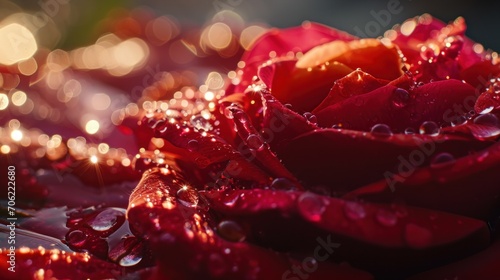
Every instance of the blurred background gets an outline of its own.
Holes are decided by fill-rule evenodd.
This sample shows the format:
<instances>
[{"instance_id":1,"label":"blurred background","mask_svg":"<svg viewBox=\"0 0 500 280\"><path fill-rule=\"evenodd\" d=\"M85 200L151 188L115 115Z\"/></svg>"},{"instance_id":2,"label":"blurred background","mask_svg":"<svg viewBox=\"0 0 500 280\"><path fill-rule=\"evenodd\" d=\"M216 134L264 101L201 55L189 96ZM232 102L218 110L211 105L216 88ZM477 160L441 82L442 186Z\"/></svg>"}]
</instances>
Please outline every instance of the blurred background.
<instances>
[{"instance_id":1,"label":"blurred background","mask_svg":"<svg viewBox=\"0 0 500 280\"><path fill-rule=\"evenodd\" d=\"M270 26L283 27L298 25L305 20L316 21L356 34L357 27L369 36L380 35L395 24L402 23L405 19L426 13L430 14L446 22L453 20L459 16L463 16L466 20L468 27L467 35L491 50L500 50L500 44L498 10L500 3L491 1L456 1L446 0L442 1L416 0L366 0L356 1L334 0L187 0L180 1L164 0L110 0L106 1L90 0L83 1L61 0L46 0L42 1L1 1L0 18L16 10L15 5L32 12L44 11L40 3L46 2L48 7L52 3L59 4L58 11L54 17L47 12L54 20L62 36L57 46L68 48L86 44L97 39L98 33L96 27L112 13L117 13L117 9L129 9L140 6L149 9L157 15L170 15L185 24L203 24L214 15L222 10L231 10L237 13L247 22L261 22ZM388 5L394 5L399 12L390 14L390 18L381 20L382 24L375 28L370 22L377 19L372 15L388 9ZM66 3L72 8L67 10Z\"/></svg>"}]
</instances>

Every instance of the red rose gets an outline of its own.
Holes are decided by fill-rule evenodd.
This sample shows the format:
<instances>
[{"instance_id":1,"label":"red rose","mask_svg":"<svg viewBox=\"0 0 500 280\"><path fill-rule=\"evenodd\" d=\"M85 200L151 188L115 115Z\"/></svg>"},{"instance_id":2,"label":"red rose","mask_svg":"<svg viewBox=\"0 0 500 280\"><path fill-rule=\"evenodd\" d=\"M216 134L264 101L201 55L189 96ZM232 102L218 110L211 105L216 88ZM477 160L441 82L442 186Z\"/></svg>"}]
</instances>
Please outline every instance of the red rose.
<instances>
[{"instance_id":1,"label":"red rose","mask_svg":"<svg viewBox=\"0 0 500 280\"><path fill-rule=\"evenodd\" d=\"M161 113L144 118L143 125L153 129L154 137L163 138L178 149L176 164L168 168L153 168L144 173L142 181L131 196L128 217L137 236L147 236L159 264L156 277L247 279L348 279L395 278L470 277L500 275L489 260L500 256L490 231L495 229L499 206L500 135L499 104L495 97L499 68L496 64L496 54L478 50L477 45L464 36L465 26L461 18L447 25L425 15L406 21L401 27L388 31L383 39L361 39L318 24L306 23L299 27L283 30L273 30L262 36L245 54L225 98L220 101L220 111L204 122L218 129L203 129L188 120L197 116L170 118ZM143 159L136 162L145 170Z\"/></svg>"}]
</instances>

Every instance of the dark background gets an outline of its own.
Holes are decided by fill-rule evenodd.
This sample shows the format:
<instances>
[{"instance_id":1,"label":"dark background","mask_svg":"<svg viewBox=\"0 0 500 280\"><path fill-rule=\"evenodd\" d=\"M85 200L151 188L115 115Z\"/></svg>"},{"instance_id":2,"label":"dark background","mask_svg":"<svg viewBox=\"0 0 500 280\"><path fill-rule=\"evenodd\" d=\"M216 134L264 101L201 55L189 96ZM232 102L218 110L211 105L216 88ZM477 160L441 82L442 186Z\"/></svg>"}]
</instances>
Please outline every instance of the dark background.
<instances>
[{"instance_id":1,"label":"dark background","mask_svg":"<svg viewBox=\"0 0 500 280\"><path fill-rule=\"evenodd\" d=\"M172 15L182 22L203 24L221 9L229 9L239 13L247 22L264 22L271 26L284 27L298 25L305 20L320 22L348 32L353 34L356 26L363 30L369 22L375 20L370 11L378 12L387 9L388 2L397 0L364 0L360 1L346 0L176 0L88 0L84 1L66 0L71 2L71 21L68 26L75 31L69 33L61 44L68 48L88 43L91 35L87 31L92 29L92 25L105 18L108 12L119 7L130 8L140 6L148 7L159 15ZM399 0L402 9L400 13L391 15L389 25L381 27L380 35L395 24L402 23L405 19L426 13L430 14L446 22L452 21L459 16L463 16L467 22L468 28L467 35L474 40L493 50L500 50L500 3L472 1L404 0ZM16 1L16 4L32 10L39 9L38 1Z\"/></svg>"},{"instance_id":2,"label":"dark background","mask_svg":"<svg viewBox=\"0 0 500 280\"><path fill-rule=\"evenodd\" d=\"M374 20L371 11L377 12L383 9L387 9L388 0L366 0L362 1L348 0L256 0L219 0L219 3L235 3L233 10L239 13L245 19L251 21L262 20L272 26L283 27L298 25L304 20L317 21L341 29L350 33L354 33L354 27L357 26L363 29L369 21ZM392 15L390 24L382 30L391 28L395 24L400 23L407 19L424 13L428 13L446 22L452 21L459 16L463 16L466 20L468 27L467 35L485 46L494 50L500 50L500 3L472 1L440 1L398 0L403 8L399 14ZM190 21L202 22L215 13L217 0L191 0L175 1L155 0L141 1L137 0L133 3L139 3L150 6L161 12L174 15L180 19Z\"/></svg>"}]
</instances>

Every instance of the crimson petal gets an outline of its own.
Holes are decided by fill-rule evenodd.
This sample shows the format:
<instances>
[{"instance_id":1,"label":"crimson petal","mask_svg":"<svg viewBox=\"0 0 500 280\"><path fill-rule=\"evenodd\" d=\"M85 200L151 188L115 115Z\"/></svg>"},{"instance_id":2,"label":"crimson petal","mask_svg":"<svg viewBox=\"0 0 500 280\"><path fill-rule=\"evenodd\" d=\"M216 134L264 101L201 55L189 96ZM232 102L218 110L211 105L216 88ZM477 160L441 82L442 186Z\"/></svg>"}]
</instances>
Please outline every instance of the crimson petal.
<instances>
[{"instance_id":1,"label":"crimson petal","mask_svg":"<svg viewBox=\"0 0 500 280\"><path fill-rule=\"evenodd\" d=\"M325 236L329 246L333 242L339 242L330 256L334 259L346 260L360 267L382 274L390 267L392 273L409 273L408 269L422 268L446 260L451 256L463 255L483 248L489 244L489 233L485 223L477 220L435 211L398 205L384 205L352 202L334 198L324 197L309 193L262 190L239 190L228 192L219 196L207 196L213 208L229 219L245 224L252 230L253 238L270 246L280 246L282 250L303 250L309 246L312 251L318 236ZM301 236L289 236L287 232L301 231ZM384 255L383 259L376 256ZM395 264L399 269L393 269ZM279 220L279 226L275 225Z\"/></svg>"},{"instance_id":2,"label":"crimson petal","mask_svg":"<svg viewBox=\"0 0 500 280\"><path fill-rule=\"evenodd\" d=\"M432 136L426 135L406 135L402 134L388 135L371 134L348 130L326 129L319 129L300 136L279 147L277 151L285 166L295 174L299 179L304 180L310 184L318 184L325 185L330 189L341 193L383 178L385 172L394 170L402 160L410 158L410 155L417 152L422 155L418 166L424 166L428 165L432 157L442 152L448 152L458 157L466 155L469 151L480 150L490 145L490 142L474 141L459 136L445 135Z\"/></svg>"},{"instance_id":3,"label":"crimson petal","mask_svg":"<svg viewBox=\"0 0 500 280\"><path fill-rule=\"evenodd\" d=\"M374 124L382 123L387 125L395 132L403 132L407 127L418 128L424 121L432 121L441 124L451 121L457 113L453 111L457 105L462 109L461 113L466 114L463 108L467 108L469 102L475 100L475 91L470 85L456 80L445 80L426 84L416 88L409 93L402 91L391 85L384 86L369 93L352 97L342 102L337 103L326 108L317 113L319 125L323 127L329 127L341 123L347 128L357 130L369 131ZM352 112L360 112L355 114Z\"/></svg>"},{"instance_id":4,"label":"crimson petal","mask_svg":"<svg viewBox=\"0 0 500 280\"><path fill-rule=\"evenodd\" d=\"M500 182L499 176L495 175L500 167L500 143L496 143L483 151L449 162L443 166L426 167L417 169L411 166L409 170L405 162L400 162L401 172L375 183L352 192L347 197L358 197L369 201L386 202L397 200L402 200L411 205L455 213L471 217L487 220L494 216L500 204L499 198L500 194L498 186ZM477 191L477 186L481 186L481 191Z\"/></svg>"},{"instance_id":5,"label":"crimson petal","mask_svg":"<svg viewBox=\"0 0 500 280\"><path fill-rule=\"evenodd\" d=\"M287 56L289 52L300 52L304 53L316 46L320 44L335 40L351 41L357 38L349 34L317 23L306 22L300 26L281 30L275 29L270 30L259 38L248 51L244 53L242 60L246 65L241 69L243 72L240 83L232 89L228 89L228 93L239 92L244 92L247 87L251 84L253 76L257 75L257 70L259 66L270 58L271 53L277 57ZM301 41L296 39L301 37Z\"/></svg>"}]
</instances>

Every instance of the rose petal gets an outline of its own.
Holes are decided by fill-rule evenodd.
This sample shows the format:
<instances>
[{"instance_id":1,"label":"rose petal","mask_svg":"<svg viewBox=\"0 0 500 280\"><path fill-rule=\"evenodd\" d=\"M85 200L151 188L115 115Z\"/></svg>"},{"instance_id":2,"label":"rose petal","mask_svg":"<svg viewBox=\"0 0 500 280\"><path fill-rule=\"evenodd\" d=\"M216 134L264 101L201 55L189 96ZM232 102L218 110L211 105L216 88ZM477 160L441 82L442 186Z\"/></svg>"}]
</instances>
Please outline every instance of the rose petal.
<instances>
[{"instance_id":1,"label":"rose petal","mask_svg":"<svg viewBox=\"0 0 500 280\"><path fill-rule=\"evenodd\" d=\"M382 275L391 267L391 275L408 273L412 270L427 267L457 254L471 253L483 248L489 244L489 233L484 222L459 216L428 210L397 205L392 206L375 204L351 202L339 199L319 196L311 193L291 192L264 190L238 190L214 197L207 195L213 207L225 217L247 226L251 232L249 238L263 244L285 250L313 250L318 244L327 244L332 247L324 247L334 259L346 260L362 268L377 272ZM301 232L300 236L286 234L290 232ZM382 254L384 259L376 258ZM435 221L428 217L436 217Z\"/></svg>"},{"instance_id":2,"label":"rose petal","mask_svg":"<svg viewBox=\"0 0 500 280\"><path fill-rule=\"evenodd\" d=\"M166 276L178 279L216 278L221 279L235 279L271 277L278 280L292 265L286 255L273 252L247 243L225 241L213 230L214 222L213 215L202 206L191 204L186 204L185 198L174 195L183 189L180 175L165 169L152 169L145 173L143 179L131 196L131 203L127 213L132 228L141 235L147 237L159 263L158 279ZM310 279L319 279L328 271L334 275L357 279L372 279L368 274L344 266L328 265L322 265L318 275L312 274ZM198 199L203 197L193 193Z\"/></svg>"},{"instance_id":3,"label":"rose petal","mask_svg":"<svg viewBox=\"0 0 500 280\"><path fill-rule=\"evenodd\" d=\"M496 241L493 245L476 254L448 265L433 269L408 278L410 280L431 280L454 279L468 280L483 279L495 279L500 278L500 270L498 266L498 261L500 258L500 242Z\"/></svg>"},{"instance_id":4,"label":"rose petal","mask_svg":"<svg viewBox=\"0 0 500 280\"><path fill-rule=\"evenodd\" d=\"M346 76L336 81L330 91L327 97L322 101L320 105L316 107L312 113L316 113L329 106L339 102L347 99L352 96L361 95L370 92L387 84L388 82L384 80L376 79L371 75L358 69L352 72Z\"/></svg>"},{"instance_id":5,"label":"rose petal","mask_svg":"<svg viewBox=\"0 0 500 280\"><path fill-rule=\"evenodd\" d=\"M500 167L500 144L497 143L488 148L440 166L417 168L409 163L409 158L403 158L398 167L399 172L386 173L385 179L347 194L348 197L358 197L370 201L384 202L403 201L411 205L444 211L486 220L490 219L498 210L500 191L498 187L500 180L496 174ZM482 186L479 192L477 186Z\"/></svg>"},{"instance_id":6,"label":"rose petal","mask_svg":"<svg viewBox=\"0 0 500 280\"><path fill-rule=\"evenodd\" d=\"M295 176L311 185L324 185L331 190L339 192L352 189L381 179L386 171L390 171L397 167L401 160L410 158L410 155L417 153L422 156L416 157L420 166L427 166L435 154L448 151L458 157L467 155L468 151L481 150L491 144L480 141L474 141L456 136L440 135L435 137L426 135L405 135L401 134L389 135L382 135L370 134L347 130L327 129L321 129L301 135L285 144L281 144L277 151L284 164Z\"/></svg>"},{"instance_id":7,"label":"rose petal","mask_svg":"<svg viewBox=\"0 0 500 280\"><path fill-rule=\"evenodd\" d=\"M259 67L259 76L262 80L270 89L273 95L284 104L288 103L292 105L296 111L301 112L312 111L327 95L330 89L336 80L352 72L352 69L341 63L333 62L326 65L305 69L295 67L296 60L283 60Z\"/></svg>"},{"instance_id":8,"label":"rose petal","mask_svg":"<svg viewBox=\"0 0 500 280\"><path fill-rule=\"evenodd\" d=\"M240 78L240 83L233 88L228 89L227 93L242 92L251 84L253 76L257 75L257 70L259 66L270 58L271 51L277 57L281 57L285 56L290 52L294 53L299 52L304 53L319 44L335 40L341 40L348 41L356 39L356 37L341 31L316 23L306 22L300 26L281 30L273 29L269 31L257 39L249 50L243 54L242 60L246 65L242 68L243 74ZM296 39L301 37L301 41Z\"/></svg>"},{"instance_id":9,"label":"rose petal","mask_svg":"<svg viewBox=\"0 0 500 280\"><path fill-rule=\"evenodd\" d=\"M357 130L369 131L374 124L382 123L388 125L393 132L403 132L407 127L418 128L424 121L433 121L439 125L451 120L451 116L456 114L455 107L459 106L465 115L464 108L468 107L470 102L475 100L475 91L470 85L456 80L446 80L426 84L416 88L408 94L400 91L396 87L389 85L385 86L366 94L352 97L346 100L327 107L316 114L320 126L327 127L341 123L347 128Z\"/></svg>"}]
</instances>

